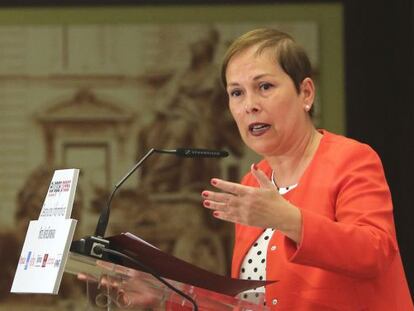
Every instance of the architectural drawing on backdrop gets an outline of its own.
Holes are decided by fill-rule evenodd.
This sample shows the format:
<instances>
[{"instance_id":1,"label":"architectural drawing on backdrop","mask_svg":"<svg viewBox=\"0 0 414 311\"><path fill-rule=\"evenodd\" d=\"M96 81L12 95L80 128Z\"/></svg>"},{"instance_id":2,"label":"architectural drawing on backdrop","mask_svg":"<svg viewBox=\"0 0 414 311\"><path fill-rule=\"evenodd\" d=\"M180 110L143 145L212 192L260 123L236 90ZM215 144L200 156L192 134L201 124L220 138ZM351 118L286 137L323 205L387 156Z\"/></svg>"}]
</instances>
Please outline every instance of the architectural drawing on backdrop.
<instances>
[{"instance_id":1,"label":"architectural drawing on backdrop","mask_svg":"<svg viewBox=\"0 0 414 311\"><path fill-rule=\"evenodd\" d=\"M79 221L75 235L79 237L93 233L99 213L114 185L149 148L195 147L228 150L232 156L224 160L208 159L182 159L169 155L152 155L140 170L122 188L114 199L107 235L129 230L174 255L217 273L227 274L231 251L232 226L214 219L201 205L200 190L208 186L210 177L217 176L237 180L256 158L244 148L227 108L226 95L220 84L219 64L225 49L233 38L248 30L265 24L244 24L95 25L0 26L0 44L2 51L0 62L0 183L2 187L0 217L0 250L4 264L0 282L0 301L18 299L4 294L8 292L28 221L40 211L46 185L55 169L78 166L81 171L73 214ZM293 34L306 48L314 65L315 76L318 82L318 29L316 23L308 22L266 24ZM65 297L75 297L81 290L69 280L66 290L62 287ZM316 123L320 114L321 103L317 102Z\"/></svg>"}]
</instances>

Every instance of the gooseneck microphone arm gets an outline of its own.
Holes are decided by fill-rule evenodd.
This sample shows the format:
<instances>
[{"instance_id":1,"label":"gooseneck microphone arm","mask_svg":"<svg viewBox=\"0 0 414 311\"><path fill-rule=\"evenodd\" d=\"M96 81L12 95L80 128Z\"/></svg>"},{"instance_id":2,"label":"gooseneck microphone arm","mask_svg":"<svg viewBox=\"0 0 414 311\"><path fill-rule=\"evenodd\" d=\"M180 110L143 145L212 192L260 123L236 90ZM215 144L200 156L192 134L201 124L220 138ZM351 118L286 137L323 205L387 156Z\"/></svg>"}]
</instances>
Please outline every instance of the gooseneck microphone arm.
<instances>
[{"instance_id":1,"label":"gooseneck microphone arm","mask_svg":"<svg viewBox=\"0 0 414 311\"><path fill-rule=\"evenodd\" d=\"M154 153L164 153L173 154L180 157L193 158L211 158L228 157L228 152L219 150L215 150L199 149L190 148L164 149L157 149L151 148L134 166L115 186L109 198L105 208L101 212L95 232L95 237L102 238L105 236L106 229L109 221L110 212L110 208L112 200L116 192L121 186L142 164L146 159Z\"/></svg>"},{"instance_id":2,"label":"gooseneck microphone arm","mask_svg":"<svg viewBox=\"0 0 414 311\"><path fill-rule=\"evenodd\" d=\"M127 179L136 171L149 156L155 152L157 152L157 150L153 148L151 148L139 161L115 186L107 202L106 207L101 213L98 222L95 232L95 236L103 238L104 237L109 220L110 212L110 206L113 198L116 192Z\"/></svg>"}]
</instances>

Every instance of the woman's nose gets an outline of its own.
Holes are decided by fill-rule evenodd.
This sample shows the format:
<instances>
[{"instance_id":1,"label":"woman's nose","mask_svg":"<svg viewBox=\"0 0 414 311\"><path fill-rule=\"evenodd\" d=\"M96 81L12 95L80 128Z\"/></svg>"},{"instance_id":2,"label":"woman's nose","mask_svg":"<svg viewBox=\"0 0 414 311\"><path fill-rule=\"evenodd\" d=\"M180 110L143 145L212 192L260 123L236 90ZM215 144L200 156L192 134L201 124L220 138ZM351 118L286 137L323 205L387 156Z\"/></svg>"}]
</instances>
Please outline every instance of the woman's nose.
<instances>
[{"instance_id":1,"label":"woman's nose","mask_svg":"<svg viewBox=\"0 0 414 311\"><path fill-rule=\"evenodd\" d=\"M257 97L253 95L249 95L246 99L245 104L245 112L248 113L255 113L259 111L260 109L260 105L259 101Z\"/></svg>"}]
</instances>

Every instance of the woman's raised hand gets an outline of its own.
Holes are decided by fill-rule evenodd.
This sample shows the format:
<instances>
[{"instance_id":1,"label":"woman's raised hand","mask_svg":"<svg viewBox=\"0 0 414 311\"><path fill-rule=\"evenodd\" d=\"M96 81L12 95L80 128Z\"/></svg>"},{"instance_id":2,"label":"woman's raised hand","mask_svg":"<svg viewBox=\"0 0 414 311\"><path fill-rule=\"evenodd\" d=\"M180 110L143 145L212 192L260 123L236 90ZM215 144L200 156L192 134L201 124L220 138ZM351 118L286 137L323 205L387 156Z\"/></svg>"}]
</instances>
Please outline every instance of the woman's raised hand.
<instances>
[{"instance_id":1,"label":"woman's raised hand","mask_svg":"<svg viewBox=\"0 0 414 311\"><path fill-rule=\"evenodd\" d=\"M206 190L202 192L204 207L213 210L214 217L227 221L252 226L264 228L276 228L294 241L298 243L300 239L301 223L301 215L299 209L290 203L281 196L276 187L261 170L257 169L255 165L251 165L251 173L256 179L260 187L253 187L231 182L216 178L211 179L211 184L215 187L222 191L220 192L210 191Z\"/></svg>"}]
</instances>

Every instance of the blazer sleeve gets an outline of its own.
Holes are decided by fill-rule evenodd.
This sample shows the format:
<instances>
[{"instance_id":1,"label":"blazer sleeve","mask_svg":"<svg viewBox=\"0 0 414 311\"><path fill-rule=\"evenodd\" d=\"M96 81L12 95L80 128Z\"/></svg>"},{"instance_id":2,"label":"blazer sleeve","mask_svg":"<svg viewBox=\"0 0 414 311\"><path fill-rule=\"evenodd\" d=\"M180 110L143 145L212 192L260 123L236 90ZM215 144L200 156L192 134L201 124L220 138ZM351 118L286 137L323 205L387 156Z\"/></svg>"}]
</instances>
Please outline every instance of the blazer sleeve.
<instances>
[{"instance_id":1,"label":"blazer sleeve","mask_svg":"<svg viewBox=\"0 0 414 311\"><path fill-rule=\"evenodd\" d=\"M334 204L334 215L333 219L325 215L315 213L310 209L302 208L302 238L299 246L288 238L284 239L288 260L295 263L317 267L352 277L367 278L374 277L389 266L397 252L397 245L394 226L392 200L381 162L377 154L367 145L360 144L353 147L339 162L335 169L335 174L337 178L332 196Z\"/></svg>"}]
</instances>

